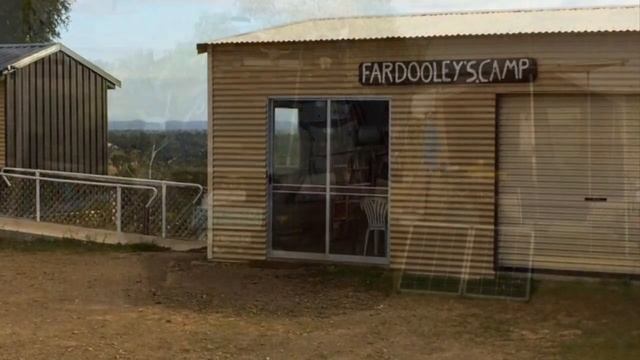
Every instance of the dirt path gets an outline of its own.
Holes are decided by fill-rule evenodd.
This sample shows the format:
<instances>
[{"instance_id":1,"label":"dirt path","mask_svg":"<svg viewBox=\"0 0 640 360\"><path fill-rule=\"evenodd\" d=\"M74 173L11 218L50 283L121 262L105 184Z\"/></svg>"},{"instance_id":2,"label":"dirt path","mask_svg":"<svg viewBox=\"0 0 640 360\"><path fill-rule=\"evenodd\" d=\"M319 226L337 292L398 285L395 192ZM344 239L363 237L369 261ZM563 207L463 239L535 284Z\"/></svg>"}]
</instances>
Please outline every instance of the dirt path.
<instances>
[{"instance_id":1,"label":"dirt path","mask_svg":"<svg viewBox=\"0 0 640 360\"><path fill-rule=\"evenodd\" d=\"M335 276L318 267L275 269L230 265L199 264L202 254L69 252L18 252L3 249L0 253L0 359L224 359L228 358L275 359L303 358L314 359L352 358L399 359L547 359L571 357L572 344L580 345L593 330L617 320L611 314L640 325L637 290L617 296L588 289L569 291L557 286L539 292L529 304L435 296L390 295L363 285L361 279L348 276ZM634 334L633 327L621 347L634 351L640 347L640 330ZM597 315L601 301L608 303L608 318Z\"/></svg>"}]
</instances>

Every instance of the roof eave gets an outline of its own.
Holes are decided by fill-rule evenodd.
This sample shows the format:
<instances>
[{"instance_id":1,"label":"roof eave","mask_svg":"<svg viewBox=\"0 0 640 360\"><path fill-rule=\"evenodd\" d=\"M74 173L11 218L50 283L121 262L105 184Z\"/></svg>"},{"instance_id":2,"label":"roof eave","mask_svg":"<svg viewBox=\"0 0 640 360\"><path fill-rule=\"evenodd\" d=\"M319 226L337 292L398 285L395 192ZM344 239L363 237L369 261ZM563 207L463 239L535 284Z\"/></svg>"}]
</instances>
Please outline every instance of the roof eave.
<instances>
[{"instance_id":1,"label":"roof eave","mask_svg":"<svg viewBox=\"0 0 640 360\"><path fill-rule=\"evenodd\" d=\"M81 63L101 76L109 82L114 86L113 88L117 87L121 87L122 85L121 81L104 70L86 59L72 50L68 48L62 44L56 44L59 46L59 50L65 53Z\"/></svg>"},{"instance_id":2,"label":"roof eave","mask_svg":"<svg viewBox=\"0 0 640 360\"><path fill-rule=\"evenodd\" d=\"M26 66L59 51L60 51L66 54L98 74L105 79L112 85L110 88L121 87L121 81L94 64L72 50L59 43L55 43L50 46L35 52L10 65L8 68L18 69Z\"/></svg>"},{"instance_id":3,"label":"roof eave","mask_svg":"<svg viewBox=\"0 0 640 360\"><path fill-rule=\"evenodd\" d=\"M472 37L485 37L535 35L552 35L573 34L624 33L640 32L640 30L628 29L617 29L615 30L590 30L568 31L530 31L508 32L483 33L469 34L448 34L405 36L386 36L364 37L313 39L277 40L266 40L262 41L248 40L240 40L228 41L224 40L216 41L205 45L215 46L224 45L268 44L309 43L335 42L344 41L363 41L386 40L400 40L423 39L449 38Z\"/></svg>"},{"instance_id":4,"label":"roof eave","mask_svg":"<svg viewBox=\"0 0 640 360\"><path fill-rule=\"evenodd\" d=\"M203 52L206 45L214 46L232 44L283 43L317 42L328 41L388 39L401 38L405 39L414 38L423 38L471 36L565 33L623 32L640 30L637 20L640 6L599 6L597 7L557 8L540 9L460 12L432 13L412 15L357 17L314 19L288 24L218 39L202 44L198 44L198 50ZM453 29L451 34L444 31L428 32L422 35L411 31L406 35L401 32L396 36L382 36L374 31L369 34L360 34L354 37L347 36L335 31L336 22L341 21L348 25L348 21L361 21L369 19L386 19L405 18L417 21L421 18L431 17L438 18L457 16L475 17L484 21L494 16L502 16L514 14L525 17L530 16L539 21L539 16L557 16L554 21L565 20L569 16L584 20L584 16L609 15L608 19L617 19L619 16L613 17L611 11L615 15L624 15L624 26L616 23L616 26L609 24L605 27L583 25L581 28L542 26L538 30L525 27L521 27L514 29L501 29L505 32L475 32L467 30ZM326 34L321 31L313 38L304 37L309 34L301 26L310 26L329 26ZM289 35L291 32L304 34L300 36ZM282 34L284 28L290 33ZM555 15L540 15L540 13L546 13Z\"/></svg>"},{"instance_id":5,"label":"roof eave","mask_svg":"<svg viewBox=\"0 0 640 360\"><path fill-rule=\"evenodd\" d=\"M197 51L197 52L199 55L205 53L207 53L209 45L211 44L207 43L199 43L196 45Z\"/></svg>"}]
</instances>

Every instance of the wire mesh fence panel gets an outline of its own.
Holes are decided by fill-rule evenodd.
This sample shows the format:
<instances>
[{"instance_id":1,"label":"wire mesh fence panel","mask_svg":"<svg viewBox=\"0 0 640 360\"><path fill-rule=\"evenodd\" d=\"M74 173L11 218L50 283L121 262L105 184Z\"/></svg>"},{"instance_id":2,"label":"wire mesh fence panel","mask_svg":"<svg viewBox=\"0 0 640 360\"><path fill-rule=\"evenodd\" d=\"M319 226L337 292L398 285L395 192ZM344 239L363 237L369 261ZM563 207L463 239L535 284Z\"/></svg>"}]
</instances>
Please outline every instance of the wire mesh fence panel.
<instances>
[{"instance_id":1,"label":"wire mesh fence panel","mask_svg":"<svg viewBox=\"0 0 640 360\"><path fill-rule=\"evenodd\" d=\"M178 187L168 186L166 190L166 237L175 239L194 240L201 240L206 231L206 211L202 205L203 192L199 188L191 187Z\"/></svg>"},{"instance_id":2,"label":"wire mesh fence panel","mask_svg":"<svg viewBox=\"0 0 640 360\"><path fill-rule=\"evenodd\" d=\"M149 204L149 193L135 189L123 189L122 194L123 209L122 214L122 231L182 240L202 240L206 232L206 210L201 206L202 194L200 188L188 186L188 187L166 185L166 190L162 192L162 185L155 186L158 191L158 196Z\"/></svg>"},{"instance_id":3,"label":"wire mesh fence panel","mask_svg":"<svg viewBox=\"0 0 640 360\"><path fill-rule=\"evenodd\" d=\"M525 301L529 300L532 286L532 262L535 245L535 234L529 229L524 226L512 226L507 230L511 233L519 233L522 238L528 239L528 241L523 241L515 251L524 258L523 262L516 266L506 264L500 260L500 253L507 250L498 248L495 256L497 256L494 274L490 276L471 278L465 279L463 295L469 297L499 298ZM470 257L475 256L480 250L473 249L470 253ZM497 231L506 231L506 228L501 228Z\"/></svg>"},{"instance_id":4,"label":"wire mesh fence panel","mask_svg":"<svg viewBox=\"0 0 640 360\"><path fill-rule=\"evenodd\" d=\"M531 279L531 272L524 269L500 269L491 277L484 277L465 280L464 292L463 295L470 297L500 298L525 301L530 299Z\"/></svg>"},{"instance_id":5,"label":"wire mesh fence panel","mask_svg":"<svg viewBox=\"0 0 640 360\"><path fill-rule=\"evenodd\" d=\"M116 217L117 206L116 189L111 187L74 183L59 183L40 180L40 205L41 221L59 224L109 230L117 230Z\"/></svg>"},{"instance_id":6,"label":"wire mesh fence panel","mask_svg":"<svg viewBox=\"0 0 640 360\"><path fill-rule=\"evenodd\" d=\"M468 229L463 227L449 227L438 225L434 226L417 227L407 234L406 262L415 260L410 257L418 253L428 259L420 261L424 263L424 273L403 273L400 280L400 290L413 292L458 295L462 294L464 266L464 260L460 253L458 244L465 244L468 239Z\"/></svg>"},{"instance_id":7,"label":"wire mesh fence panel","mask_svg":"<svg viewBox=\"0 0 640 360\"><path fill-rule=\"evenodd\" d=\"M122 232L146 235L160 235L151 231L155 228L151 223L152 218L151 216L152 212L150 206L148 206L150 200L152 200L151 194L147 189L126 188L122 188L121 193L121 201L122 205L121 214L121 230ZM156 197L151 204L158 202L160 198Z\"/></svg>"},{"instance_id":8,"label":"wire mesh fence panel","mask_svg":"<svg viewBox=\"0 0 640 360\"><path fill-rule=\"evenodd\" d=\"M0 186L0 216L38 220L38 208L40 212L40 221L124 232L184 240L203 240L206 235L207 210L202 204L204 189L196 184L166 182L143 179L128 179L87 174L80 174L28 169L13 169L16 174L4 174Z\"/></svg>"},{"instance_id":9,"label":"wire mesh fence panel","mask_svg":"<svg viewBox=\"0 0 640 360\"><path fill-rule=\"evenodd\" d=\"M407 244L412 244L411 249L407 249L407 254L420 253L429 260L424 262L424 273L401 273L399 285L401 291L457 295L468 297L490 298L527 301L530 297L532 278L531 264L520 267L508 267L493 263L479 264L476 259L486 258L492 249L487 248L487 240L493 237L493 228L456 225L446 229L439 224L426 232L422 231L419 237L409 232ZM526 245L522 251L532 257L534 237L531 233L531 243ZM404 261L412 261L408 258Z\"/></svg>"},{"instance_id":10,"label":"wire mesh fence panel","mask_svg":"<svg viewBox=\"0 0 640 360\"><path fill-rule=\"evenodd\" d=\"M191 225L193 230L192 231L192 238L195 240L206 241L207 231L207 219L208 211L206 207L202 206L196 208L193 220Z\"/></svg>"},{"instance_id":11,"label":"wire mesh fence panel","mask_svg":"<svg viewBox=\"0 0 640 360\"><path fill-rule=\"evenodd\" d=\"M11 178L9 183L0 178L0 215L7 217L31 219L36 219L36 181L32 179Z\"/></svg>"},{"instance_id":12,"label":"wire mesh fence panel","mask_svg":"<svg viewBox=\"0 0 640 360\"><path fill-rule=\"evenodd\" d=\"M161 187L157 187L158 195L149 205L146 210L146 215L145 215L147 223L146 228L148 232L147 235L162 237L162 225L163 221L162 219L163 215L162 210L162 200Z\"/></svg>"}]
</instances>

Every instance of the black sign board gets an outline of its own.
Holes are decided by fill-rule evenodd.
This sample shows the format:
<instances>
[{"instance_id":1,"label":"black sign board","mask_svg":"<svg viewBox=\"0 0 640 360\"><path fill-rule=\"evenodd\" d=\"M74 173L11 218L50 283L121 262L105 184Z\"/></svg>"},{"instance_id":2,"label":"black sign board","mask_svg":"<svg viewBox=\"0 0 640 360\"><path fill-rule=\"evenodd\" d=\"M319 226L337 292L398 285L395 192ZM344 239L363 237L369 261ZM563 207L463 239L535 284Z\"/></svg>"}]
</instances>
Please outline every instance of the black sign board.
<instances>
[{"instance_id":1,"label":"black sign board","mask_svg":"<svg viewBox=\"0 0 640 360\"><path fill-rule=\"evenodd\" d=\"M361 63L359 69L359 80L361 84L366 86L387 85L419 85L442 84L481 84L504 83L522 83L533 82L537 76L537 63L535 59L529 58L504 58L502 59L448 60L414 61L392 61L370 62Z\"/></svg>"}]
</instances>

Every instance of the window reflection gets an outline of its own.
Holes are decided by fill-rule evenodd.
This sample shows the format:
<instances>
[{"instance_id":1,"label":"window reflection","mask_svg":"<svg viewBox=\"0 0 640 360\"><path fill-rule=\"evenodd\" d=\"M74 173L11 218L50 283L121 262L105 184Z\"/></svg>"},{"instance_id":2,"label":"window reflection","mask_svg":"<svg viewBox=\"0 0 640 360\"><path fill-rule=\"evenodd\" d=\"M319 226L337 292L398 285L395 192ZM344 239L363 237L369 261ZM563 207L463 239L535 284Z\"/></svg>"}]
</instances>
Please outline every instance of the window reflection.
<instances>
[{"instance_id":1,"label":"window reflection","mask_svg":"<svg viewBox=\"0 0 640 360\"><path fill-rule=\"evenodd\" d=\"M387 190L389 179L389 105L387 101L368 100L332 101L273 101L272 144L271 159L272 167L272 250L302 253L322 253L334 255L386 257L387 251ZM327 118L329 107L332 118Z\"/></svg>"}]
</instances>

